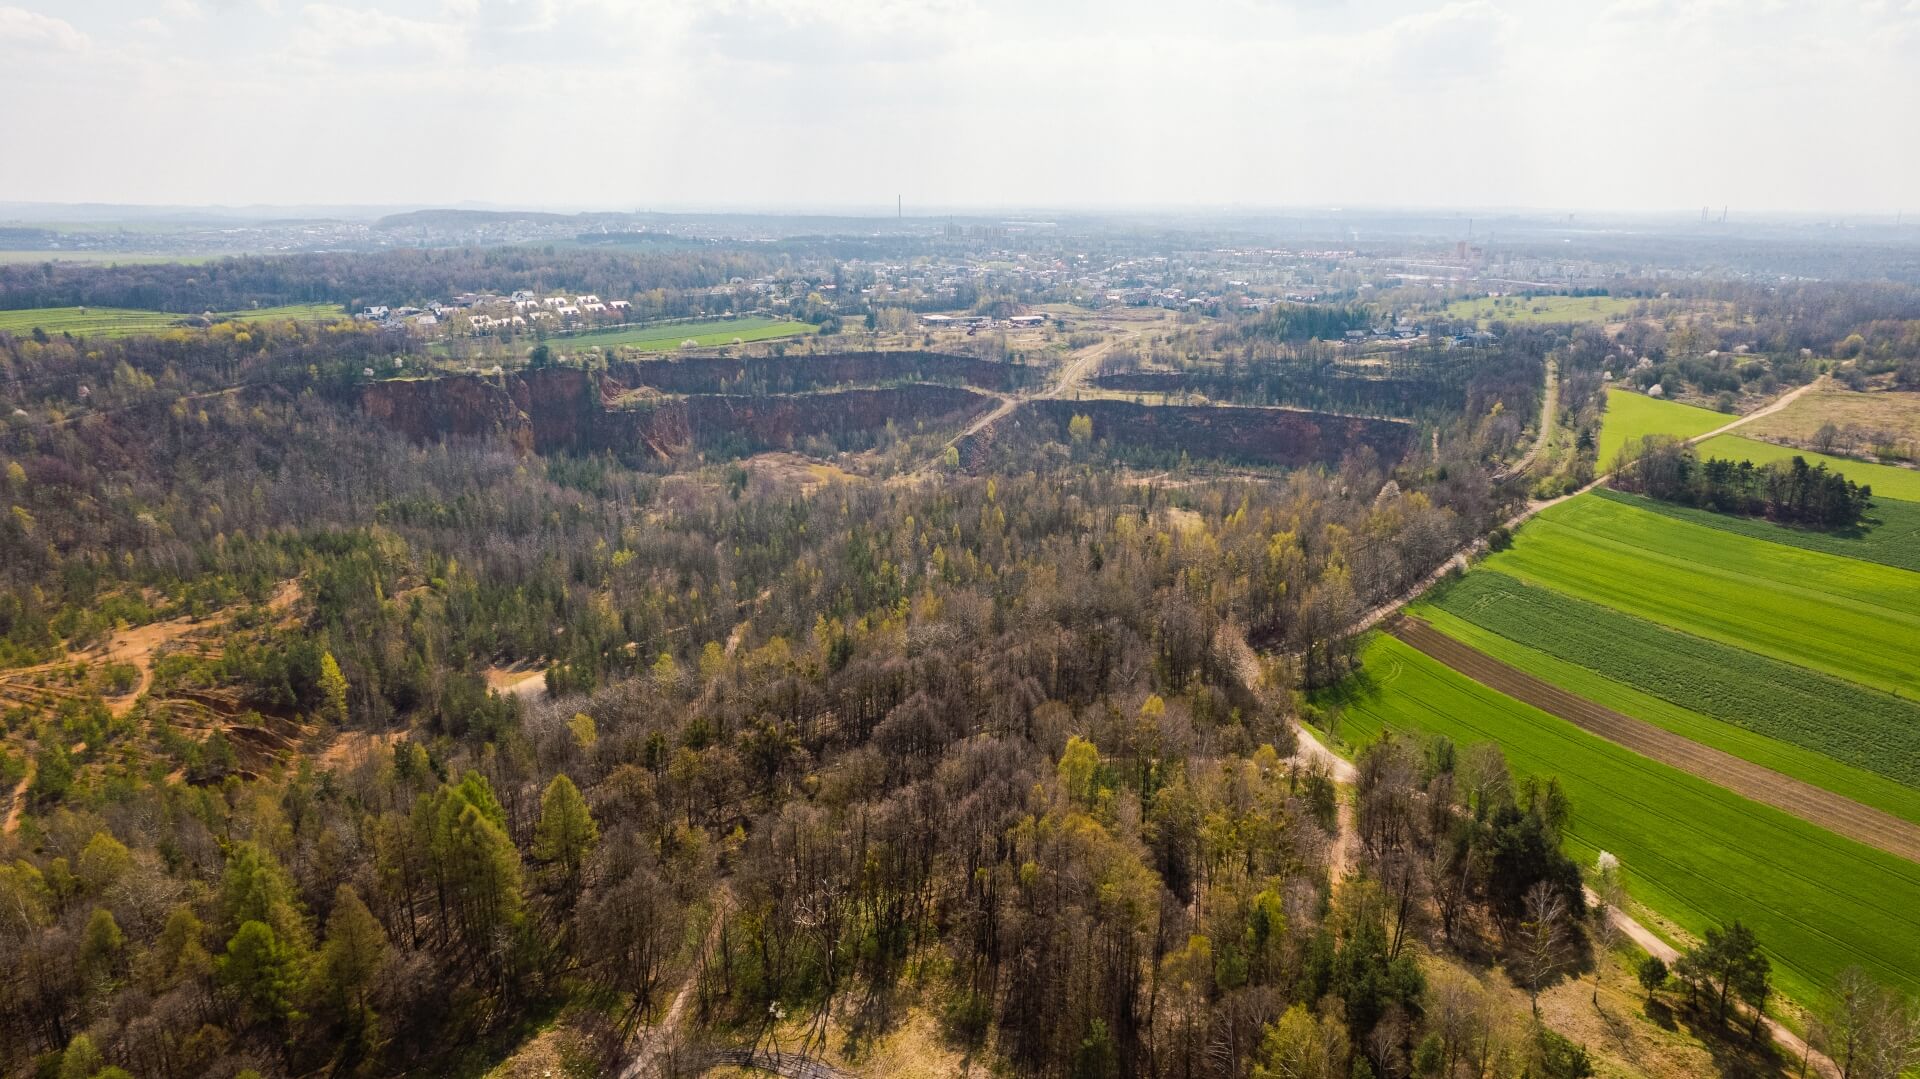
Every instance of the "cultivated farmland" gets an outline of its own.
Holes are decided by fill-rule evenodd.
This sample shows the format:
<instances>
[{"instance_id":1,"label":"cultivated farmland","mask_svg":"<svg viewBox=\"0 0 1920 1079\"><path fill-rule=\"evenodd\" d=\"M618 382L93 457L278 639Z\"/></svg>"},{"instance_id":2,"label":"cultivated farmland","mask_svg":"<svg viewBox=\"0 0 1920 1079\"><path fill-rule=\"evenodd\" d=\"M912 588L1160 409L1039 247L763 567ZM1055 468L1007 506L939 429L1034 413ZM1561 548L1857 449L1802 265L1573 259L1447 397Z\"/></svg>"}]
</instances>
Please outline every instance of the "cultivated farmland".
<instances>
[{"instance_id":1,"label":"cultivated farmland","mask_svg":"<svg viewBox=\"0 0 1920 1079\"><path fill-rule=\"evenodd\" d=\"M1519 643L1685 709L1838 760L1920 792L1920 704L1733 647L1681 633L1482 568L1446 586L1413 611L1423 617L1444 612L1495 635ZM1902 813L1920 821L1920 799Z\"/></svg>"},{"instance_id":2,"label":"cultivated farmland","mask_svg":"<svg viewBox=\"0 0 1920 1079\"><path fill-rule=\"evenodd\" d=\"M1811 1001L1841 968L1856 963L1890 984L1920 989L1910 958L1920 954L1920 924L1909 915L1920 903L1920 866L1844 838L1622 748L1471 680L1384 634L1371 641L1363 653L1364 674L1319 702L1341 707L1341 732L1356 744L1389 729L1443 734L1461 745L1496 741L1517 773L1559 776L1576 810L1566 835L1569 852L1585 863L1604 848L1622 858L1633 896L1696 937L1713 924L1739 918L1753 928L1775 957L1782 989Z\"/></svg>"},{"instance_id":3,"label":"cultivated farmland","mask_svg":"<svg viewBox=\"0 0 1920 1079\"><path fill-rule=\"evenodd\" d=\"M735 319L619 328L550 339L549 346L557 352L565 353L591 346L603 348L621 347L642 351L669 351L680 347L689 339L702 348L731 344L737 337L744 343L807 335L816 332L817 326L803 322L762 318Z\"/></svg>"},{"instance_id":4,"label":"cultivated farmland","mask_svg":"<svg viewBox=\"0 0 1920 1079\"><path fill-rule=\"evenodd\" d=\"M1660 624L1887 691L1920 694L1920 674L1912 659L1920 649L1920 574L1753 539L1600 498L1582 497L1544 511L1516 537L1513 547L1487 559L1486 567Z\"/></svg>"},{"instance_id":5,"label":"cultivated farmland","mask_svg":"<svg viewBox=\"0 0 1920 1079\"><path fill-rule=\"evenodd\" d=\"M1597 459L1600 470L1610 469L1621 448L1638 444L1643 437L1651 435L1667 435L1688 438L1714 430L1730 422L1733 418L1720 413L1650 397L1622 389L1609 388L1606 395L1607 409L1602 426Z\"/></svg>"},{"instance_id":6,"label":"cultivated farmland","mask_svg":"<svg viewBox=\"0 0 1920 1079\"><path fill-rule=\"evenodd\" d=\"M1393 620L1388 629L1395 637L1475 681L1564 720L1613 743L1839 834L1920 864L1920 825L1809 783L1800 781L1590 700L1492 656L1437 629L1418 617L1406 616Z\"/></svg>"},{"instance_id":7,"label":"cultivated farmland","mask_svg":"<svg viewBox=\"0 0 1920 1079\"><path fill-rule=\"evenodd\" d=\"M1685 506L1602 487L1592 492L1598 496L1692 523L1759 539L1834 555L1863 560L1920 572L1920 504L1876 495L1873 509L1866 515L1867 527L1852 533L1790 526L1762 519Z\"/></svg>"},{"instance_id":8,"label":"cultivated farmland","mask_svg":"<svg viewBox=\"0 0 1920 1079\"><path fill-rule=\"evenodd\" d=\"M1757 464L1790 460L1796 456L1804 457L1809 465L1825 464L1829 470L1840 472L1853 482L1871 486L1875 499L1886 498L1920 501L1920 470L1861 461L1725 434L1706 440L1698 446L1701 458L1718 457L1752 461Z\"/></svg>"}]
</instances>

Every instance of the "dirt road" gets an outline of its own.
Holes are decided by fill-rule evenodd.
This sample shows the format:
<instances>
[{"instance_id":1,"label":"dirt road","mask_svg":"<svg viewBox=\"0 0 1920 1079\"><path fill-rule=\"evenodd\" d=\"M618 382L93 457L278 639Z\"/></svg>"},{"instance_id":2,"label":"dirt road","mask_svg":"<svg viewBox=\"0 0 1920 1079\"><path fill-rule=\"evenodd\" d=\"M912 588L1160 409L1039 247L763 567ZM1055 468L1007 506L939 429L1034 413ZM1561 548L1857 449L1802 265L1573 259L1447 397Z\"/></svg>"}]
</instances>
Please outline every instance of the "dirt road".
<instances>
[{"instance_id":1,"label":"dirt road","mask_svg":"<svg viewBox=\"0 0 1920 1079\"><path fill-rule=\"evenodd\" d=\"M1780 411L1799 398L1830 380L1831 375L1823 375L1811 382L1785 394L1767 405L1739 417L1731 422L1704 434L1687 439L1688 444L1696 444Z\"/></svg>"},{"instance_id":2,"label":"dirt road","mask_svg":"<svg viewBox=\"0 0 1920 1079\"><path fill-rule=\"evenodd\" d=\"M1804 1060L1816 1071L1830 1079L1839 1079L1841 1072L1831 1059L1821 1053L1813 1052L1800 1036L1771 1018L1765 1018L1764 1022L1774 1042L1785 1051L1786 1065L1797 1072L1798 1063ZM1617 908L1608 908L1609 920L1622 934L1648 953L1670 965L1680 956L1678 951L1629 915ZM1589 888L1585 893L1589 904L1598 906L1598 897Z\"/></svg>"},{"instance_id":3,"label":"dirt road","mask_svg":"<svg viewBox=\"0 0 1920 1079\"><path fill-rule=\"evenodd\" d=\"M1523 457L1501 473L1502 477L1521 474L1527 471L1550 440L1557 402L1558 386L1558 362L1550 359L1546 362L1545 383L1543 390L1541 413L1538 422L1536 438ZM1436 428L1436 447L1438 433Z\"/></svg>"},{"instance_id":4,"label":"dirt road","mask_svg":"<svg viewBox=\"0 0 1920 1079\"><path fill-rule=\"evenodd\" d=\"M1084 350L1061 366L1052 382L1041 390L1028 394L993 394L999 401L996 407L978 417L945 443L937 454L907 476L922 477L943 465L947 451L986 430L1015 411L1026 401L1057 398L1080 387L1088 375L1111 350L1117 340L1110 337Z\"/></svg>"},{"instance_id":5,"label":"dirt road","mask_svg":"<svg viewBox=\"0 0 1920 1079\"><path fill-rule=\"evenodd\" d=\"M25 773L13 791L3 828L0 828L0 834L13 834L17 830L20 818L26 804L27 794L35 774L35 761L29 757Z\"/></svg>"},{"instance_id":6,"label":"dirt road","mask_svg":"<svg viewBox=\"0 0 1920 1079\"><path fill-rule=\"evenodd\" d=\"M1474 557L1486 548L1485 538L1476 538L1404 592L1366 611L1347 630L1349 636L1371 629L1422 595L1454 568L1466 569ZM1784 408L1819 384L1819 379L1784 395L1775 401L1714 430L1686 440L1691 445L1735 429ZM1532 502L1504 522L1504 527L1512 531L1540 512L1594 490L1612 479L1612 473L1599 476L1575 492L1550 499Z\"/></svg>"},{"instance_id":7,"label":"dirt road","mask_svg":"<svg viewBox=\"0 0 1920 1079\"><path fill-rule=\"evenodd\" d=\"M1839 834L1906 859L1920 862L1920 826L1834 793L1752 763L1577 696L1439 632L1418 618L1403 615L1388 627L1390 634L1473 680L1644 756Z\"/></svg>"},{"instance_id":8,"label":"dirt road","mask_svg":"<svg viewBox=\"0 0 1920 1079\"><path fill-rule=\"evenodd\" d=\"M641 1079L666 1073L665 1065L671 1062L672 1051L678 1031L697 992L702 965L697 955L674 998L660 1020L645 1033L631 1063L619 1072L619 1079ZM732 901L730 890L723 884L715 891L712 919L701 945L701 957L712 952L718 945Z\"/></svg>"}]
</instances>

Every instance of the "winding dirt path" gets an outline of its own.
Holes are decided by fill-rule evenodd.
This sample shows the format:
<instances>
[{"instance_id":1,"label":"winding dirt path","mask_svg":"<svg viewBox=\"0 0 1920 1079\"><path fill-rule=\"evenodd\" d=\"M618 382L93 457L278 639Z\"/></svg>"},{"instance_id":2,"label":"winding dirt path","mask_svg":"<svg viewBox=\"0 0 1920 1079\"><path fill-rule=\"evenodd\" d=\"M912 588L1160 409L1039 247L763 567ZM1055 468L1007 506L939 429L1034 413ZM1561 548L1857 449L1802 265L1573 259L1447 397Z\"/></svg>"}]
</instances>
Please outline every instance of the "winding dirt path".
<instances>
[{"instance_id":1,"label":"winding dirt path","mask_svg":"<svg viewBox=\"0 0 1920 1079\"><path fill-rule=\"evenodd\" d=\"M1545 382L1543 390L1541 412L1538 422L1536 438L1525 454L1513 465L1501 473L1502 477L1522 474L1529 469L1550 440L1553 421L1556 411L1559 378L1557 361L1549 359L1546 363ZM1436 456L1438 429L1435 430Z\"/></svg>"},{"instance_id":2,"label":"winding dirt path","mask_svg":"<svg viewBox=\"0 0 1920 1079\"><path fill-rule=\"evenodd\" d=\"M650 1027L643 1037L632 1061L618 1073L618 1079L638 1079L667 1074L677 1034L697 993L702 964L697 961L690 965L682 984L659 1022ZM700 957L712 952L717 945L732 903L731 893L724 884L715 891L712 920L702 941ZM718 1065L716 1060L707 1067Z\"/></svg>"},{"instance_id":3,"label":"winding dirt path","mask_svg":"<svg viewBox=\"0 0 1920 1079\"><path fill-rule=\"evenodd\" d=\"M1421 619L1404 615L1390 625L1387 632L1421 652L1480 683L1632 751L1856 841L1920 863L1920 826L1827 790L1742 759L1577 696L1438 631Z\"/></svg>"},{"instance_id":4,"label":"winding dirt path","mask_svg":"<svg viewBox=\"0 0 1920 1079\"><path fill-rule=\"evenodd\" d=\"M36 762L29 756L25 773L13 791L4 825L0 830L0 834L11 835L17 831L20 818L26 804L27 794L35 775Z\"/></svg>"},{"instance_id":5,"label":"winding dirt path","mask_svg":"<svg viewBox=\"0 0 1920 1079\"><path fill-rule=\"evenodd\" d=\"M1832 376L1823 374L1814 380L1781 396L1765 406L1745 414L1726 424L1706 433L1685 440L1690 444L1696 444L1780 411L1829 380Z\"/></svg>"},{"instance_id":6,"label":"winding dirt path","mask_svg":"<svg viewBox=\"0 0 1920 1079\"><path fill-rule=\"evenodd\" d=\"M1803 1060L1828 1079L1840 1079L1841 1071L1828 1056L1811 1049L1799 1035L1770 1017L1763 1017L1763 1022L1775 1043L1787 1052L1786 1064L1793 1067ZM1679 951L1616 906L1607 908L1608 919L1622 934L1648 953L1671 965L1679 958ZM1586 898L1590 904L1598 906L1598 896L1590 889L1586 889Z\"/></svg>"}]
</instances>

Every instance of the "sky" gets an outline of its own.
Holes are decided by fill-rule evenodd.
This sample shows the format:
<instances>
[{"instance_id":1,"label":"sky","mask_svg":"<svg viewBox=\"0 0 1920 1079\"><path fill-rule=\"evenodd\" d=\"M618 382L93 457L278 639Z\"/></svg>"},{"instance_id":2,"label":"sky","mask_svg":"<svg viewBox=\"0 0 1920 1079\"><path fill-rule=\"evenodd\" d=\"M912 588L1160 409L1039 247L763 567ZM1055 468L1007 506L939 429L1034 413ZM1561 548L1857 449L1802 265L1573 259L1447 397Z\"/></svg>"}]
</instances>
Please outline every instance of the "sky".
<instances>
[{"instance_id":1,"label":"sky","mask_svg":"<svg viewBox=\"0 0 1920 1079\"><path fill-rule=\"evenodd\" d=\"M0 200L200 205L405 204L620 209L792 209L993 208L1504 207L1542 209L1920 214L1920 0L1409 0L382 0L0 0L0 134L11 152L0 177Z\"/></svg>"}]
</instances>

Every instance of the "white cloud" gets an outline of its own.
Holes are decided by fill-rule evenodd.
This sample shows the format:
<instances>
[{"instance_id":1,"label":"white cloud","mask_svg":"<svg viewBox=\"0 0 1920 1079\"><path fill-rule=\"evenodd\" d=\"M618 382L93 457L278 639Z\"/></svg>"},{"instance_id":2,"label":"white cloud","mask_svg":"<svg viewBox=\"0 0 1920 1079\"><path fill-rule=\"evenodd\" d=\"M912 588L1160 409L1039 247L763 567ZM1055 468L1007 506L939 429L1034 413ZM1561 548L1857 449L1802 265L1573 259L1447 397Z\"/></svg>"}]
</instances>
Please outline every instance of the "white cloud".
<instances>
[{"instance_id":1,"label":"white cloud","mask_svg":"<svg viewBox=\"0 0 1920 1079\"><path fill-rule=\"evenodd\" d=\"M14 6L0 6L0 47L10 47L23 50L53 50L63 52L80 52L86 50L90 43L89 38L67 21Z\"/></svg>"},{"instance_id":2,"label":"white cloud","mask_svg":"<svg viewBox=\"0 0 1920 1079\"><path fill-rule=\"evenodd\" d=\"M1920 165L1920 147L1886 133L1920 129L1920 67L1907 58L1920 41L1920 0L1770 7L1731 0L1615 0L1604 6L1540 0L1047 0L0 0L0 84L19 138L55 151L6 179L0 198L263 202L489 201L528 204L878 205L903 192L910 204L1486 204L1652 208L1722 204L1814 209L1898 206ZM176 140L165 135L185 115L248 131L246 140ZM1834 147L1872 146L1873 169L1834 169ZM173 31L162 37L135 21L157 14Z\"/></svg>"}]
</instances>

